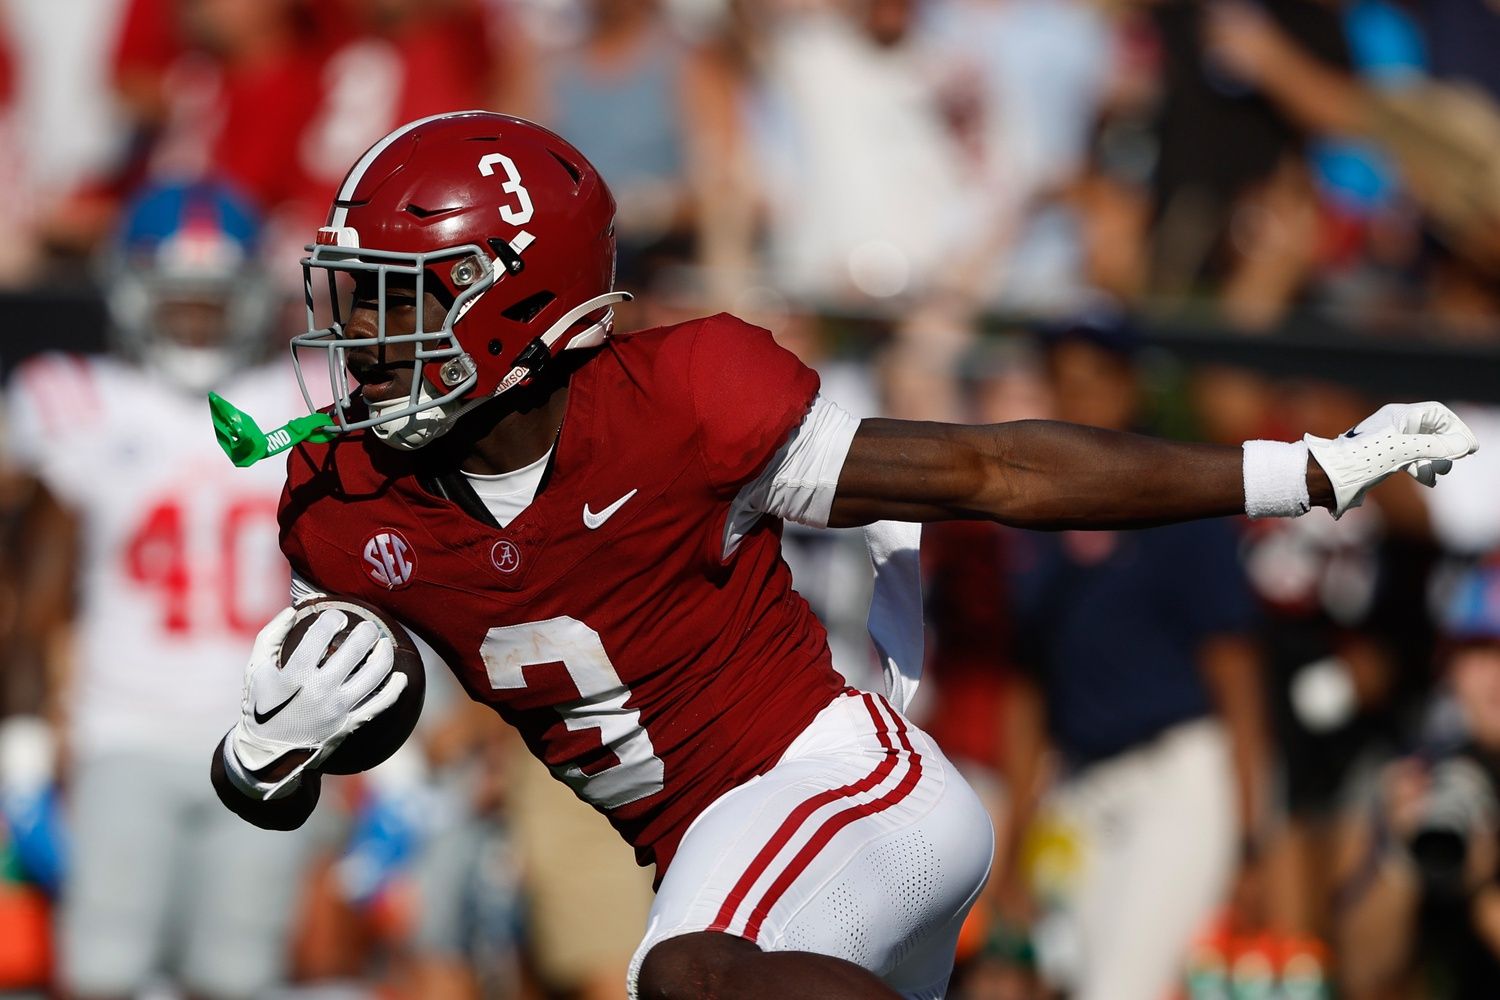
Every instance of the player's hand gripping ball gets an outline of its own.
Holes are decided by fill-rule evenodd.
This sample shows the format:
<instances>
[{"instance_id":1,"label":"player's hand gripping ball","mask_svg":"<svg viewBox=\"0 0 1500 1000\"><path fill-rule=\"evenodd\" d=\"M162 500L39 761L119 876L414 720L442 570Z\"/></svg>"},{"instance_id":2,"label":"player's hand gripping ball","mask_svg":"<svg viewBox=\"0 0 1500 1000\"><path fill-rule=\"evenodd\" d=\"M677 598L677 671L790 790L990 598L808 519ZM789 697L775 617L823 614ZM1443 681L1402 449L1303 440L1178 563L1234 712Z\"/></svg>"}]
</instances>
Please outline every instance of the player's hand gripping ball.
<instances>
[{"instance_id":1,"label":"player's hand gripping ball","mask_svg":"<svg viewBox=\"0 0 1500 1000\"><path fill-rule=\"evenodd\" d=\"M412 732L420 714L425 688L420 656L411 638L399 624L371 606L352 599L321 597L282 611L261 630L255 641L247 668L239 722L227 737L226 750L232 755L236 784L256 799L275 799L294 790L305 773L348 773L369 769L391 755Z\"/></svg>"},{"instance_id":2,"label":"player's hand gripping ball","mask_svg":"<svg viewBox=\"0 0 1500 1000\"><path fill-rule=\"evenodd\" d=\"M331 596L311 599L297 606L290 630L282 642L279 663L284 671L324 612L331 610L342 612L347 622L329 638L317 669L338 665L337 652L366 621L378 629L379 639L389 639L393 651L389 677L349 710L349 722L354 727L339 738L332 750L318 759L314 766L323 773L350 774L369 770L390 757L409 738L419 720L425 697L425 677L421 656L411 636L400 623L373 606L352 598ZM378 646L371 646L357 667L348 673L350 683L357 683L359 671L377 667ZM387 706L387 688L405 686ZM379 711L365 719L362 710L368 705L379 705ZM369 646L371 641L362 632L359 644Z\"/></svg>"}]
</instances>

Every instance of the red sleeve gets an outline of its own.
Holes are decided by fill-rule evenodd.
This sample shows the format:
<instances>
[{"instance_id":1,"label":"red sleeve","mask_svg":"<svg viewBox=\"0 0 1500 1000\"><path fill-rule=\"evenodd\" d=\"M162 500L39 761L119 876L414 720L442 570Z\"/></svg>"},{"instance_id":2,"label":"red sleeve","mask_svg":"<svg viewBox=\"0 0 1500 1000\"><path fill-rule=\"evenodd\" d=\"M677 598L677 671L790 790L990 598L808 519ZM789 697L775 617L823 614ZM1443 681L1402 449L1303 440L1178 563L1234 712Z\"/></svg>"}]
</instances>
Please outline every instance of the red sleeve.
<instances>
[{"instance_id":1,"label":"red sleeve","mask_svg":"<svg viewBox=\"0 0 1500 1000\"><path fill-rule=\"evenodd\" d=\"M113 70L116 82L131 74L142 73L157 76L164 72L169 64L182 50L182 43L174 20L172 7L164 0L131 0L122 17L113 52Z\"/></svg>"},{"instance_id":2,"label":"red sleeve","mask_svg":"<svg viewBox=\"0 0 1500 1000\"><path fill-rule=\"evenodd\" d=\"M770 332L723 313L705 319L694 339L689 369L690 390L701 457L711 487L722 495L731 496L756 476L805 417L819 389L818 375L790 352L776 344Z\"/></svg>"},{"instance_id":3,"label":"red sleeve","mask_svg":"<svg viewBox=\"0 0 1500 1000\"><path fill-rule=\"evenodd\" d=\"M0 25L0 108L9 108L15 96L16 86L14 60L11 41L4 29Z\"/></svg>"}]
</instances>

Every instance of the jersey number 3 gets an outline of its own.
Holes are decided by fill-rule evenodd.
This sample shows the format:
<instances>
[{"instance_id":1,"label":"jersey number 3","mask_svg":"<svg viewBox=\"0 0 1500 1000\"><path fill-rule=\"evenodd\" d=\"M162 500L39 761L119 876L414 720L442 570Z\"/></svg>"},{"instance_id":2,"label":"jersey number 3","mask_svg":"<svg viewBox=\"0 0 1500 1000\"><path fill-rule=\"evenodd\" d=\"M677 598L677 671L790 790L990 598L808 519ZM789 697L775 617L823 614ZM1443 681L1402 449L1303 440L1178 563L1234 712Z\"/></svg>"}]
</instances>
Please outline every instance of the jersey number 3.
<instances>
[{"instance_id":1,"label":"jersey number 3","mask_svg":"<svg viewBox=\"0 0 1500 1000\"><path fill-rule=\"evenodd\" d=\"M576 732L596 731L603 748L587 754L597 763L556 766L553 771L583 798L600 809L611 810L662 791L665 769L640 721L640 712L626 707L631 692L618 675L596 631L576 619L564 616L542 621L489 629L481 648L490 684L495 690L520 690L528 687L526 671L538 672L560 664L577 690L577 699L556 705L568 730Z\"/></svg>"}]
</instances>

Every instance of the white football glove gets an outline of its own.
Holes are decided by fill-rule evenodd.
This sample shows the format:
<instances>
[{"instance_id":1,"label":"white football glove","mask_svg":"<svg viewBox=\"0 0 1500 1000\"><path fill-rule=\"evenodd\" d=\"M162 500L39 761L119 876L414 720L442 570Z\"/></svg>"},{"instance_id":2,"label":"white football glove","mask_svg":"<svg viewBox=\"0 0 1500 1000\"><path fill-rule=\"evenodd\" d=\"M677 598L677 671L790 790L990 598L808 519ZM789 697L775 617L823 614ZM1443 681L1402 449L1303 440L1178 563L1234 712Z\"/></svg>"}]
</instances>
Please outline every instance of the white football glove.
<instances>
[{"instance_id":1,"label":"white football glove","mask_svg":"<svg viewBox=\"0 0 1500 1000\"><path fill-rule=\"evenodd\" d=\"M296 608L285 608L258 633L246 671L241 718L225 742L226 769L234 785L253 797L268 799L291 793L303 773L328 757L351 733L395 703L407 685L406 675L393 671L394 643L375 623L362 619L334 653L327 653L330 642L349 622L347 613L334 607L321 612L281 668L282 645L294 622ZM292 751L312 751L310 757L277 781L260 781L248 773L265 768Z\"/></svg>"},{"instance_id":2,"label":"white football glove","mask_svg":"<svg viewBox=\"0 0 1500 1000\"><path fill-rule=\"evenodd\" d=\"M1312 455L1330 478L1335 494L1334 516L1339 518L1346 510L1361 505L1367 490L1402 468L1425 486L1434 486L1437 476L1448 473L1454 460L1475 452L1479 444L1470 429L1448 408L1437 401L1409 404L1389 403L1339 437L1327 439L1308 434L1303 437Z\"/></svg>"}]
</instances>

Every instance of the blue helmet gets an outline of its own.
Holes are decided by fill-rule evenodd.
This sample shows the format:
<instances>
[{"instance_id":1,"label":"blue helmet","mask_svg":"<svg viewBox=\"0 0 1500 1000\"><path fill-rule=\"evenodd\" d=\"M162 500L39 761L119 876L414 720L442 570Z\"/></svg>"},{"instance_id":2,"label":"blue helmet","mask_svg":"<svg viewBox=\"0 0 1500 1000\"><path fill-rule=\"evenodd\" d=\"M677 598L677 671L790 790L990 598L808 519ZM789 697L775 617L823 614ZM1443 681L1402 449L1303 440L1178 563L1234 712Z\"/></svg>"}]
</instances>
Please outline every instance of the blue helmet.
<instances>
[{"instance_id":1,"label":"blue helmet","mask_svg":"<svg viewBox=\"0 0 1500 1000\"><path fill-rule=\"evenodd\" d=\"M266 328L277 304L258 260L259 219L248 201L226 184L211 182L153 184L139 192L125 208L116 238L105 261L104 275L117 349L185 389L200 393L214 386L239 367L257 360L267 347Z\"/></svg>"}]
</instances>

